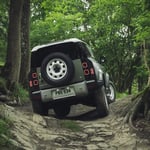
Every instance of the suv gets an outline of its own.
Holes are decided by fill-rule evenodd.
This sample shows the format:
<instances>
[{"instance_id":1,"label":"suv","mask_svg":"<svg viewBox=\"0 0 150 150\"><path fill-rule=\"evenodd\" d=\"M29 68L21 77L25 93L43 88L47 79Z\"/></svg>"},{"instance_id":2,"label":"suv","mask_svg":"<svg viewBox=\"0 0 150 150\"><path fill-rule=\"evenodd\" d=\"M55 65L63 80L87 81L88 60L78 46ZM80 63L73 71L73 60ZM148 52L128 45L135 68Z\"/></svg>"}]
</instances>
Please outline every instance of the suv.
<instances>
[{"instance_id":1,"label":"suv","mask_svg":"<svg viewBox=\"0 0 150 150\"><path fill-rule=\"evenodd\" d=\"M115 89L113 83L109 80L109 76L103 69L102 65L97 62L94 57L88 45L84 42L75 38L62 41L51 43L45 45L37 46L32 49L31 58L31 69L29 74L29 78L30 98L32 102L33 112L43 115L48 115L48 111L50 108L53 109L57 117L64 117L69 114L71 105L80 104L96 107L97 113L101 116L105 116L109 114L109 103L115 101Z\"/></svg>"}]
</instances>

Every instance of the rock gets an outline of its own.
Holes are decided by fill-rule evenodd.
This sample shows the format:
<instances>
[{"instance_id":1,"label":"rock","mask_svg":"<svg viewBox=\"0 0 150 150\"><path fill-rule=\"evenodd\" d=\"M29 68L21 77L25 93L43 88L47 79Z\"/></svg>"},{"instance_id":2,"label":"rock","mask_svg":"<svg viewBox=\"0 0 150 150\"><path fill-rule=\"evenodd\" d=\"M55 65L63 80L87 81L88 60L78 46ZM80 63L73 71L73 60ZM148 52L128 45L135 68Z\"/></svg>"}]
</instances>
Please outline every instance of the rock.
<instances>
[{"instance_id":1,"label":"rock","mask_svg":"<svg viewBox=\"0 0 150 150\"><path fill-rule=\"evenodd\" d=\"M93 142L104 142L106 140L104 138L100 137L94 137L93 139L92 137L90 141Z\"/></svg>"},{"instance_id":2,"label":"rock","mask_svg":"<svg viewBox=\"0 0 150 150\"><path fill-rule=\"evenodd\" d=\"M85 131L84 132L88 134L88 136L91 136L95 134L96 132L95 128L87 128L83 130Z\"/></svg>"},{"instance_id":3,"label":"rock","mask_svg":"<svg viewBox=\"0 0 150 150\"><path fill-rule=\"evenodd\" d=\"M88 134L84 133L79 132L81 133L76 133L76 136L80 139L84 141L85 140L87 140L88 136Z\"/></svg>"},{"instance_id":4,"label":"rock","mask_svg":"<svg viewBox=\"0 0 150 150\"><path fill-rule=\"evenodd\" d=\"M33 122L36 122L34 123L44 126L42 127L47 127L47 124L45 120L41 115L33 114Z\"/></svg>"},{"instance_id":5,"label":"rock","mask_svg":"<svg viewBox=\"0 0 150 150\"><path fill-rule=\"evenodd\" d=\"M89 128L108 128L110 126L107 124L90 124L92 125L85 126L84 129Z\"/></svg>"},{"instance_id":6,"label":"rock","mask_svg":"<svg viewBox=\"0 0 150 150\"><path fill-rule=\"evenodd\" d=\"M13 124L11 131L13 138L14 139L10 139L14 145L18 147L18 149L27 150L135 150L133 149L142 150L149 150L150 140L143 140L139 139L135 133L131 133L129 129L128 125L124 125L122 122L122 118L116 118L116 116L111 115L102 119L100 118L90 121L84 121L80 120L80 121L73 120L82 127L83 131L74 132L69 129L60 126L62 120L57 119L51 116L46 117L31 113L32 112L26 112L17 110L16 108L5 105L0 105L0 114L2 117L10 119Z\"/></svg>"},{"instance_id":7,"label":"rock","mask_svg":"<svg viewBox=\"0 0 150 150\"><path fill-rule=\"evenodd\" d=\"M87 150L99 150L99 147L98 146L93 144L88 144L90 145L86 145Z\"/></svg>"},{"instance_id":8,"label":"rock","mask_svg":"<svg viewBox=\"0 0 150 150\"><path fill-rule=\"evenodd\" d=\"M104 131L100 132L98 132L98 135L104 137L108 137L113 136L113 132L111 131L102 132Z\"/></svg>"},{"instance_id":9,"label":"rock","mask_svg":"<svg viewBox=\"0 0 150 150\"><path fill-rule=\"evenodd\" d=\"M56 137L54 141L55 142L61 144L66 144L66 142L70 141L65 137Z\"/></svg>"},{"instance_id":10,"label":"rock","mask_svg":"<svg viewBox=\"0 0 150 150\"><path fill-rule=\"evenodd\" d=\"M108 149L109 145L103 142L101 142L97 144L99 147L105 150Z\"/></svg>"}]
</instances>

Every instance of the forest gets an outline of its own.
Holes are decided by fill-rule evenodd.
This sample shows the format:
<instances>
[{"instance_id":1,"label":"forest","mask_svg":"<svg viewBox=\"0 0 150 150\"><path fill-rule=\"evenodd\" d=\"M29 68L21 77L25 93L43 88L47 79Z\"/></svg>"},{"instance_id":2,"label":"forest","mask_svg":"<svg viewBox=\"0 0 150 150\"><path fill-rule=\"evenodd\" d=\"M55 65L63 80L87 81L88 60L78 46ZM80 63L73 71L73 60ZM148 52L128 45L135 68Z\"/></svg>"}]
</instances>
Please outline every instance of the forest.
<instances>
[{"instance_id":1,"label":"forest","mask_svg":"<svg viewBox=\"0 0 150 150\"><path fill-rule=\"evenodd\" d=\"M12 46L15 52L13 53L14 57L20 57L20 60L13 60L19 65L22 61L22 66L16 66L20 71L16 72L22 72L23 76L28 73L29 64L27 65L23 64L27 59L26 63L29 62L29 55L30 51L34 46L48 43L54 41L75 37L86 41L92 48L97 59L101 56L105 56L107 61L105 65L106 68L116 86L118 92L131 94L136 91L142 91L147 84L149 73L145 60L145 49L149 49L149 41L150 23L149 19L150 15L149 10L149 1L120 0L122 1L113 0L109 1L105 0L83 1L85 0L67 1L61 1L57 0L54 2L46 0L42 1L38 0L25 1L24 3L28 3L24 9L22 18L13 14L12 19L15 24L13 29L8 33L9 22L12 20L9 18L9 7L16 7L8 1L1 0L0 11L1 9L0 15L1 21L0 28L1 32L0 45L0 62L1 66L4 65L9 56L10 51L13 51ZM19 28L17 30L21 30L21 37L17 40L15 36L20 33L16 33L15 28ZM17 80L24 84L27 82L22 80L22 75L18 75ZM14 43L20 40L20 48ZM14 32L14 33L10 39L9 43L9 33ZM19 5L24 5L16 3L16 4L19 9ZM15 13L19 16L19 11ZM20 21L22 25L18 25Z\"/></svg>"},{"instance_id":2,"label":"forest","mask_svg":"<svg viewBox=\"0 0 150 150\"><path fill-rule=\"evenodd\" d=\"M141 104L144 109L144 115L147 116L150 109L150 33L150 0L141 0L137 1L133 0L54 0L56 1L48 0L0 0L0 57L0 80L5 79L6 83L5 87L2 91L6 91L8 90L12 92L16 89L18 84L26 88L28 87L28 75L30 67L30 54L31 50L34 46L68 38L78 38L88 43L92 48L97 60L102 56L105 56L106 60L105 67L116 87L117 93L138 94L135 98L135 102L133 105L134 112L129 110L128 120L132 120L135 118L135 114L141 109ZM2 85L0 85L0 89L2 89Z\"/></svg>"}]
</instances>

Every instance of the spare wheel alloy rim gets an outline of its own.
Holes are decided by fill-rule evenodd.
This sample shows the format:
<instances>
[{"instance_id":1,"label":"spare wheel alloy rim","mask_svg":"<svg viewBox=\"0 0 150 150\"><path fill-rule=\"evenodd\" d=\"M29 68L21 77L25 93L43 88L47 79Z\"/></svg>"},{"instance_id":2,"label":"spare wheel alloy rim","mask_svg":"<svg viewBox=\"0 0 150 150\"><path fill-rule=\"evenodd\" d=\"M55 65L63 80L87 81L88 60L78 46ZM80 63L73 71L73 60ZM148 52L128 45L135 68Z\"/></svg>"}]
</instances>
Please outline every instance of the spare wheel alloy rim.
<instances>
[{"instance_id":1,"label":"spare wheel alloy rim","mask_svg":"<svg viewBox=\"0 0 150 150\"><path fill-rule=\"evenodd\" d=\"M50 60L47 65L46 68L46 72L49 77L53 80L59 80L63 78L64 78L67 73L67 66L65 62L61 59L60 58L56 58L51 60Z\"/></svg>"}]
</instances>

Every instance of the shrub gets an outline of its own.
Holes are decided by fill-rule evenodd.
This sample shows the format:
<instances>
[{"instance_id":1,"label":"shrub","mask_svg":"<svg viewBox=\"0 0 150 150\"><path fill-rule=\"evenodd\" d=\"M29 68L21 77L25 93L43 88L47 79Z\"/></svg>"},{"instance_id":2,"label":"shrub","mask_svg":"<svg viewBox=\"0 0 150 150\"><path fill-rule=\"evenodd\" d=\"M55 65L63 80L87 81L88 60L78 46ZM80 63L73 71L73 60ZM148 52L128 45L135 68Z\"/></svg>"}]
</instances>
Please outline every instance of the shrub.
<instances>
[{"instance_id":1,"label":"shrub","mask_svg":"<svg viewBox=\"0 0 150 150\"><path fill-rule=\"evenodd\" d=\"M4 119L0 118L0 147L8 145L10 143L9 140L10 134L9 127L10 129L9 124L10 122ZM4 138L3 134L4 135L6 135L4 136L8 138Z\"/></svg>"},{"instance_id":2,"label":"shrub","mask_svg":"<svg viewBox=\"0 0 150 150\"><path fill-rule=\"evenodd\" d=\"M21 102L22 103L27 102L29 99L29 94L27 90L23 88L23 86L19 84L18 83L15 87L14 92L13 90L13 95L15 98L19 98Z\"/></svg>"}]
</instances>

